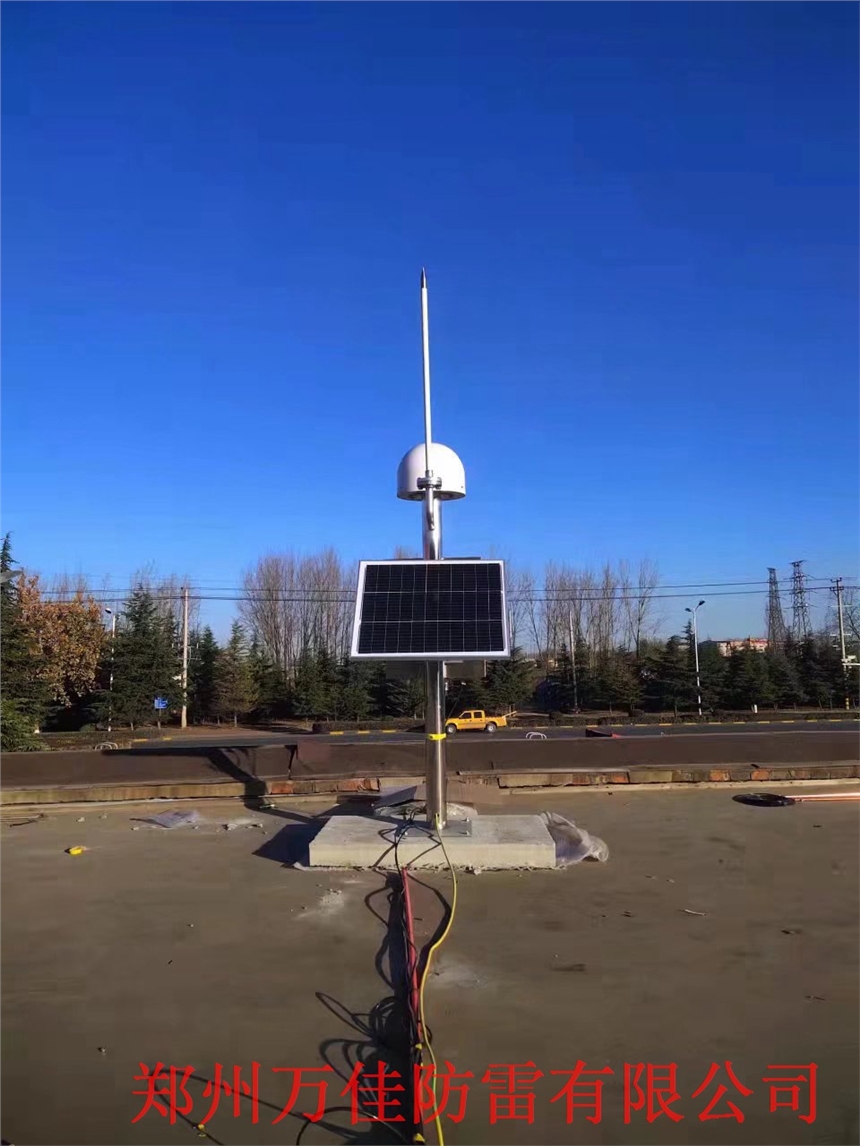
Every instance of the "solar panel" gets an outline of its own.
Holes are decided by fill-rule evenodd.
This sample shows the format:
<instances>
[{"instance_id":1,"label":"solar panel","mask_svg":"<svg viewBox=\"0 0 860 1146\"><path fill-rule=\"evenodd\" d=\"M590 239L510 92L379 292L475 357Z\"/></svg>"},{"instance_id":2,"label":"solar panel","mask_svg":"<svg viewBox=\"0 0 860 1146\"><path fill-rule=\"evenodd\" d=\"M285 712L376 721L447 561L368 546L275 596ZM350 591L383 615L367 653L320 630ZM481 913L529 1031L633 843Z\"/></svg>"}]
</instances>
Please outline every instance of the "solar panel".
<instances>
[{"instance_id":1,"label":"solar panel","mask_svg":"<svg viewBox=\"0 0 860 1146\"><path fill-rule=\"evenodd\" d=\"M427 660L504 658L510 655L507 630L503 562L478 560L360 562L352 651L353 658Z\"/></svg>"}]
</instances>

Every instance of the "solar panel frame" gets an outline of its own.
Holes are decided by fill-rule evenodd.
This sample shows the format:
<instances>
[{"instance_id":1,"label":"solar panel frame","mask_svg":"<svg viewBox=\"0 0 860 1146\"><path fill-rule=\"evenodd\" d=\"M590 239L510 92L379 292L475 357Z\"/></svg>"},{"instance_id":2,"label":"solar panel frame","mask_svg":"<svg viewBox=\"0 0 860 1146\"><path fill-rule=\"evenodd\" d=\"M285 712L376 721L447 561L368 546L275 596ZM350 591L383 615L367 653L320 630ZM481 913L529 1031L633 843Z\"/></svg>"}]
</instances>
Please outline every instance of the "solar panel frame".
<instances>
[{"instance_id":1,"label":"solar panel frame","mask_svg":"<svg viewBox=\"0 0 860 1146\"><path fill-rule=\"evenodd\" d=\"M350 654L352 659L419 661L446 661L506 659L511 656L506 593L504 562L460 559L434 561L414 560L360 561ZM398 623L402 625L423 624L423 644L432 643L435 648L416 650L418 632L412 629L409 651L383 651L380 646L390 644L389 635L381 626ZM427 617L428 590L425 583L422 587L419 571L427 568L440 569L446 572L436 575L450 583L451 589L436 589L437 594L449 593L448 599L434 602L430 610L435 616ZM465 600L457 602L456 593L488 593L486 615L467 616L463 611L456 617L458 602L465 609ZM482 646L471 649L450 646L458 642L450 639L465 623L474 624L473 642ZM383 572L389 568L401 570L396 590L388 589L394 575ZM402 575L408 568L415 571L410 588L410 577ZM380 627L372 635L365 630L368 624ZM400 595L396 603L390 600L392 590ZM376 644L378 651L365 651L368 644ZM491 585L498 570L498 588ZM486 573L486 587L478 584L478 579L483 580ZM481 570L474 578L469 575L472 570ZM436 636L430 643L426 638Z\"/></svg>"}]
</instances>

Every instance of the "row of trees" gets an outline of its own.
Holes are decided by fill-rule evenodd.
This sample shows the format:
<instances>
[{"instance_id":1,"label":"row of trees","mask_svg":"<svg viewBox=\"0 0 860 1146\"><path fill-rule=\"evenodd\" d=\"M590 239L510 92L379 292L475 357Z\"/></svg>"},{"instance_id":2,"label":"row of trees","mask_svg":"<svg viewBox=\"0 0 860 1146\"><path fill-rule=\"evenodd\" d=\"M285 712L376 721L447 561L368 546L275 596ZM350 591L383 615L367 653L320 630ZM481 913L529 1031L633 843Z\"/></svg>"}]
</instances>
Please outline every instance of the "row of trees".
<instances>
[{"instance_id":1,"label":"row of trees","mask_svg":"<svg viewBox=\"0 0 860 1146\"><path fill-rule=\"evenodd\" d=\"M115 633L106 628L102 607L82 583L44 588L38 576L16 570L7 536L2 549L3 747L27 746L38 727L137 726L156 720L155 698L166 700L168 719L186 702L190 722L310 718L358 719L423 715L423 679L389 679L384 666L350 661L347 656L355 574L330 549L315 557L267 556L246 574L238 619L223 646L198 620L194 602L191 609L187 694L182 691L180 581L141 576L117 613ZM623 565L593 574L551 564L540 587L526 574L509 571L510 622L516 651L510 661L491 662L483 681L450 681L448 710L477 705L494 710L690 710L696 698L692 633L658 642L658 578L654 567L644 562L634 575ZM711 711L798 704L840 705L845 691L840 653L831 636L820 634L798 645L761 655L745 647L726 659L709 642L699 645L703 703ZM851 599L846 614L852 652L858 649L858 610Z\"/></svg>"},{"instance_id":2,"label":"row of trees","mask_svg":"<svg viewBox=\"0 0 860 1146\"><path fill-rule=\"evenodd\" d=\"M622 647L605 656L590 661L581 648L573 659L565 646L553 668L537 685L536 694L540 708L562 711L621 708L628 711L673 712L692 711L697 703L694 646L690 633L671 637L665 642L643 641L638 653ZM814 707L842 707L847 689L839 648L827 634L821 634L796 645L790 641L784 651L759 653L747 645L736 649L726 658L713 643L705 642L699 648L701 699L705 711L749 710L752 704L764 708L808 705Z\"/></svg>"},{"instance_id":3,"label":"row of trees","mask_svg":"<svg viewBox=\"0 0 860 1146\"><path fill-rule=\"evenodd\" d=\"M656 566L646 559L634 571L626 562L607 564L597 572L551 562L546 567L540 585L533 574L507 563L507 585L512 643L527 650L541 662L558 650L572 629L590 654L605 655L621 644L637 653L641 643L662 625L656 593L660 581ZM243 576L239 613L242 623L289 679L308 649L324 649L338 661L348 653L356 577L355 567L342 561L334 550L327 549L316 555L271 554L259 559ZM395 558L419 556L405 549L397 549Z\"/></svg>"}]
</instances>

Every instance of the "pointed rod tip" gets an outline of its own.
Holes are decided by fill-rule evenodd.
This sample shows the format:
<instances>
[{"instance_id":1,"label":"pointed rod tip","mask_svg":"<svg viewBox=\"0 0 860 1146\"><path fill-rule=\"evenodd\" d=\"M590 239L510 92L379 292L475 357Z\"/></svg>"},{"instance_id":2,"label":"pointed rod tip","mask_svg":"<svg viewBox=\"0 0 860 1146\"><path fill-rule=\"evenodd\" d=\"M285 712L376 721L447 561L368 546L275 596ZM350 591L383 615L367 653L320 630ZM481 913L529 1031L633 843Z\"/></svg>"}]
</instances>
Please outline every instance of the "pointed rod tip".
<instances>
[{"instance_id":1,"label":"pointed rod tip","mask_svg":"<svg viewBox=\"0 0 860 1146\"><path fill-rule=\"evenodd\" d=\"M421 279L420 284L422 289L425 289L427 285L426 274L425 268L422 267L421 274Z\"/></svg>"}]
</instances>

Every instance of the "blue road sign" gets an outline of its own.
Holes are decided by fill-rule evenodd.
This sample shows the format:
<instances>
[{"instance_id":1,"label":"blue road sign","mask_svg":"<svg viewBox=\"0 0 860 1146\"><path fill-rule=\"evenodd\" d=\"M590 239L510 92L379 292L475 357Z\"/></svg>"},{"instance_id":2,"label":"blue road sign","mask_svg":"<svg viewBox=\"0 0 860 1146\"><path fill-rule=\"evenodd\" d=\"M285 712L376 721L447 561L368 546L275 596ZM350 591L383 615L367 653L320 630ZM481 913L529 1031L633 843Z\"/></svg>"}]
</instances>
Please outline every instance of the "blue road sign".
<instances>
[{"instance_id":1,"label":"blue road sign","mask_svg":"<svg viewBox=\"0 0 860 1146\"><path fill-rule=\"evenodd\" d=\"M154 700L154 708L158 710L163 710L168 708L168 699L161 697L156 697Z\"/></svg>"}]
</instances>

